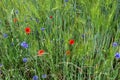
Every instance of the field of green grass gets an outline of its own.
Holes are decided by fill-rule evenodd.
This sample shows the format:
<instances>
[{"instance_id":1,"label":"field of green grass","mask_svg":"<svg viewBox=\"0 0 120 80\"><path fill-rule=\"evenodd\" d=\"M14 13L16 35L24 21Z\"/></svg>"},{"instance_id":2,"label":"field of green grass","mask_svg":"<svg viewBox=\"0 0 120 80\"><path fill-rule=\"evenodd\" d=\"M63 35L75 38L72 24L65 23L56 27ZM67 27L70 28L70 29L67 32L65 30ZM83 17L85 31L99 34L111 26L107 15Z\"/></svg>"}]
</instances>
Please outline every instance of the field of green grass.
<instances>
[{"instance_id":1,"label":"field of green grass","mask_svg":"<svg viewBox=\"0 0 120 80\"><path fill-rule=\"evenodd\" d=\"M0 80L120 80L120 0L0 0Z\"/></svg>"}]
</instances>

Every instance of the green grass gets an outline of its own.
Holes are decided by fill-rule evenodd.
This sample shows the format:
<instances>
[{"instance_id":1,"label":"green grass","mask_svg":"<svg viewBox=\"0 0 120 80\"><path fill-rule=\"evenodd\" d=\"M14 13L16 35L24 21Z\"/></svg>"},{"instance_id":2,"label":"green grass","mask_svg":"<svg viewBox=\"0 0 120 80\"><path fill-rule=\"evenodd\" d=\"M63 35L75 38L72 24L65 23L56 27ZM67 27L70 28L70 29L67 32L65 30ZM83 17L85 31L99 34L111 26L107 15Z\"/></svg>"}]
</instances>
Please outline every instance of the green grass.
<instances>
[{"instance_id":1,"label":"green grass","mask_svg":"<svg viewBox=\"0 0 120 80\"><path fill-rule=\"evenodd\" d=\"M0 3L0 58L0 62L3 66L0 67L0 71L3 71L0 75L0 80L32 80L33 76L36 75L39 77L39 80L44 80L42 77L43 74L47 74L47 78L45 80L120 80L120 60L115 58L115 53L119 51L119 46L115 47L111 46L114 41L119 43L120 33L120 0L69 0L67 3L63 0L1 0ZM20 45L23 40L27 42L29 46L27 49L22 48ZM42 49L47 53L42 56L37 56L37 52ZM27 36L24 29L28 26L31 28L31 33ZM74 45L69 45L69 40L74 39L75 41ZM21 60L25 57L29 59L26 64ZM18 19L17 23L14 23L13 21L14 17ZM4 38L3 35L4 33L8 34L8 38ZM71 51L70 55L66 55L67 50ZM19 10L18 14L15 13L16 10ZM35 22L37 18L40 22ZM11 46L12 41L14 44L14 46ZM48 18L53 15L52 19ZM44 26L45 30L41 31ZM83 38L82 35L86 35Z\"/></svg>"}]
</instances>

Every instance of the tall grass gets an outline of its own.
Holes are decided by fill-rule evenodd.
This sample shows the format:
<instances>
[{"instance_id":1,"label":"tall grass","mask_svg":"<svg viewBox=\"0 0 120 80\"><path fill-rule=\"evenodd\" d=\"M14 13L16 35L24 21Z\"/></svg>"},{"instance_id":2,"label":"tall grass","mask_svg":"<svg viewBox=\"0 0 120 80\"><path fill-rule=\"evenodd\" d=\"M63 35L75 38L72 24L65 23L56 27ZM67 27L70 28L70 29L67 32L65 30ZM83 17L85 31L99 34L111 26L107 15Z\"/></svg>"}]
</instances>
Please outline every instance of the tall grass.
<instances>
[{"instance_id":1,"label":"tall grass","mask_svg":"<svg viewBox=\"0 0 120 80\"><path fill-rule=\"evenodd\" d=\"M32 80L33 76L36 75L39 77L39 80L43 80L42 75L47 74L46 80L119 80L120 78L119 73L120 75L120 70L119 59L115 59L115 53L119 51L119 44L117 47L113 47L112 44L114 41L119 43L120 25L120 1L114 0L69 0L66 2L63 0L6 0L1 0L0 3L0 62L2 65L0 68L1 73L0 78L2 80ZM20 45L23 40L27 42L29 46L27 49L22 48ZM38 51L42 49L47 53L42 56L37 56ZM24 29L29 26L31 29L31 33L27 36ZM70 39L74 39L75 42L74 45L70 45L69 42ZM26 57L29 60L25 63L21 60ZM70 50L70 55L66 55L66 50ZM15 24L13 21L14 18L17 18L18 20ZM3 33L8 34L7 38L3 37ZM43 32L41 28L46 28ZM50 16L54 17L51 20ZM11 45L12 42L15 45Z\"/></svg>"}]
</instances>

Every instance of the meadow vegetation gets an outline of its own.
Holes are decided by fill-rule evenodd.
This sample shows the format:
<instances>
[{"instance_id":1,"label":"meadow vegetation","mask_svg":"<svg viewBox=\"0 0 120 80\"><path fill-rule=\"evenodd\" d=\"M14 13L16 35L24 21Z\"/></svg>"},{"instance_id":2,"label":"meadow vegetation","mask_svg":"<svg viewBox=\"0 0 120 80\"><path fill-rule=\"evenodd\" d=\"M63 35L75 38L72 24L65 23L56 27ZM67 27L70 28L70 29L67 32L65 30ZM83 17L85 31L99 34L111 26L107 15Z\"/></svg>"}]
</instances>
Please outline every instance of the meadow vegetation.
<instances>
[{"instance_id":1,"label":"meadow vegetation","mask_svg":"<svg viewBox=\"0 0 120 80\"><path fill-rule=\"evenodd\" d=\"M120 0L0 0L0 80L120 80L120 22Z\"/></svg>"}]
</instances>

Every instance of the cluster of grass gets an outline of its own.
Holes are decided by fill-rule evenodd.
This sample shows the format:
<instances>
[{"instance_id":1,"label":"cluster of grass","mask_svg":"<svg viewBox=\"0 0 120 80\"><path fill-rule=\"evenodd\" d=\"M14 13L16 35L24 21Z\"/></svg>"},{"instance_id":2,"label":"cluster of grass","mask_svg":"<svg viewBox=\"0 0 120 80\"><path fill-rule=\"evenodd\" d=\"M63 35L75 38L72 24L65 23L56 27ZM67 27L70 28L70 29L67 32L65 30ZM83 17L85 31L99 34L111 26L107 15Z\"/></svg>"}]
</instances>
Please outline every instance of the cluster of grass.
<instances>
[{"instance_id":1,"label":"cluster of grass","mask_svg":"<svg viewBox=\"0 0 120 80\"><path fill-rule=\"evenodd\" d=\"M45 79L48 80L120 80L120 61L115 56L116 52L119 52L119 48L120 20L120 1L114 0L57 0L0 0L0 65L0 80L39 80L35 79L35 75L41 80ZM25 33L25 28L29 26L32 32L28 35ZM44 54L41 56L37 56L39 50L43 50L48 54ZM28 48L21 47L21 44L24 40L28 44ZM75 41L73 45L70 45L68 41L72 39ZM117 42L119 46L113 47L112 45L113 42ZM71 54L67 55L65 52L69 50ZM27 58L27 62L23 62L23 58ZM16 22L12 19L17 19ZM42 31L41 28L46 28ZM52 16L52 18L49 17Z\"/></svg>"}]
</instances>

